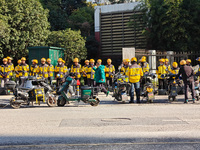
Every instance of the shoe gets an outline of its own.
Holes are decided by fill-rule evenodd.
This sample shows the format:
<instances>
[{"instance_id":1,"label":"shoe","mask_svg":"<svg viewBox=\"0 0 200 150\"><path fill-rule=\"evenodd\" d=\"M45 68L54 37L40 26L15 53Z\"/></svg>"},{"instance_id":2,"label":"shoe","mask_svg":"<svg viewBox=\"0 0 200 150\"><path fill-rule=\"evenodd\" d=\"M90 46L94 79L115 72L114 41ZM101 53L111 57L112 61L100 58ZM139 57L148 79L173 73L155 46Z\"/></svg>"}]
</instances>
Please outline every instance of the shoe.
<instances>
[{"instance_id":1,"label":"shoe","mask_svg":"<svg viewBox=\"0 0 200 150\"><path fill-rule=\"evenodd\" d=\"M196 101L197 100L193 99L193 103L196 103Z\"/></svg>"},{"instance_id":2,"label":"shoe","mask_svg":"<svg viewBox=\"0 0 200 150\"><path fill-rule=\"evenodd\" d=\"M135 102L131 100L130 102L129 100L129 103L133 103Z\"/></svg>"},{"instance_id":3,"label":"shoe","mask_svg":"<svg viewBox=\"0 0 200 150\"><path fill-rule=\"evenodd\" d=\"M109 91L107 91L106 96L106 98L109 94Z\"/></svg>"},{"instance_id":4,"label":"shoe","mask_svg":"<svg viewBox=\"0 0 200 150\"><path fill-rule=\"evenodd\" d=\"M188 99L187 101L186 99L184 103L188 104Z\"/></svg>"}]
</instances>

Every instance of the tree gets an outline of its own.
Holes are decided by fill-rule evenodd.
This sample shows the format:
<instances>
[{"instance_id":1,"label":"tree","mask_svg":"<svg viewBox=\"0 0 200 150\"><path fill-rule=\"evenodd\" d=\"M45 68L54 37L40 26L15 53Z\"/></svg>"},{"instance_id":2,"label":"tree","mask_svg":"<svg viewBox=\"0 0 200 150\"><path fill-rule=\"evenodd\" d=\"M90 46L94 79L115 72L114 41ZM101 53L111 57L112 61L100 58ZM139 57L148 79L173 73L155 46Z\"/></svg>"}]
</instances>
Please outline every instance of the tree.
<instances>
[{"instance_id":1,"label":"tree","mask_svg":"<svg viewBox=\"0 0 200 150\"><path fill-rule=\"evenodd\" d=\"M22 56L26 56L28 53L27 47L32 46L41 45L45 45L45 42L48 36L49 30L48 14L48 10L43 9L41 3L35 0L0 0L0 20L4 20L2 24L7 28L7 31L6 31L9 36L4 37L0 39L0 54L2 51L4 56L9 56L13 57L17 59L21 58Z\"/></svg>"},{"instance_id":2,"label":"tree","mask_svg":"<svg viewBox=\"0 0 200 150\"><path fill-rule=\"evenodd\" d=\"M154 49L170 51L186 51L188 48L186 41L189 39L186 35L186 29L184 25L184 24L188 22L188 21L181 12L182 8L180 7L183 0L146 0L141 2L137 8L138 9L143 12L143 22L146 23L146 27L144 29L144 34L147 36L149 49ZM134 22L130 22L133 26L134 26ZM134 19L134 14L133 17Z\"/></svg>"},{"instance_id":3,"label":"tree","mask_svg":"<svg viewBox=\"0 0 200 150\"><path fill-rule=\"evenodd\" d=\"M53 46L65 48L65 52L64 50L65 55L65 59L67 63L70 63L73 59L77 57L78 58L81 60L81 59L85 59L87 55L87 51L85 47L85 44L86 40L81 36L81 32L79 31L74 31L70 29L65 29L67 30L54 31L53 30L49 36L48 40L48 44L49 46Z\"/></svg>"},{"instance_id":4,"label":"tree","mask_svg":"<svg viewBox=\"0 0 200 150\"><path fill-rule=\"evenodd\" d=\"M74 11L69 18L69 24L70 28L72 28L74 30L81 30L82 35L87 37L90 36L91 32L93 35L94 31L94 8L90 6L86 6L88 7L83 7Z\"/></svg>"},{"instance_id":5,"label":"tree","mask_svg":"<svg viewBox=\"0 0 200 150\"><path fill-rule=\"evenodd\" d=\"M86 0L40 0L42 4L44 7L45 8L49 9L50 13L49 11L50 18L49 16L49 21L51 25L51 30L53 31L64 30L69 27L68 24L68 18L73 12L74 11L82 7L85 7L86 5Z\"/></svg>"}]
</instances>

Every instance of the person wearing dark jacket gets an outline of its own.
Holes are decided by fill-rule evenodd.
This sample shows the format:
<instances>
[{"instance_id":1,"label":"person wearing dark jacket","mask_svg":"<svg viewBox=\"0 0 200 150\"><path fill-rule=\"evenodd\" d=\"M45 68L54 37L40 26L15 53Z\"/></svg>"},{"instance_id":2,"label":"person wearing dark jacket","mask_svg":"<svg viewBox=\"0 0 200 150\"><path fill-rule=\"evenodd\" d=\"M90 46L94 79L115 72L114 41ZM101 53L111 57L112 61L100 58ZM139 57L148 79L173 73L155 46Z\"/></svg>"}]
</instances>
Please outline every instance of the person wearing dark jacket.
<instances>
[{"instance_id":1,"label":"person wearing dark jacket","mask_svg":"<svg viewBox=\"0 0 200 150\"><path fill-rule=\"evenodd\" d=\"M94 72L95 70L95 76L94 74L95 78L94 78L96 82L96 86L99 86L101 88L102 92L104 92L106 95L107 97L109 93L109 91L107 91L104 85L105 83L106 78L105 75L105 70L104 72L105 68L103 65L99 65L101 64L97 62L96 65L96 67L93 67Z\"/></svg>"},{"instance_id":2,"label":"person wearing dark jacket","mask_svg":"<svg viewBox=\"0 0 200 150\"><path fill-rule=\"evenodd\" d=\"M186 61L185 60L181 60L180 63L181 67L178 74L177 73L176 80L181 74L184 82L185 90L185 103L188 103L188 96L189 88L191 89L192 95L193 103L195 103L195 97L194 82L194 71L191 66L186 65Z\"/></svg>"}]
</instances>

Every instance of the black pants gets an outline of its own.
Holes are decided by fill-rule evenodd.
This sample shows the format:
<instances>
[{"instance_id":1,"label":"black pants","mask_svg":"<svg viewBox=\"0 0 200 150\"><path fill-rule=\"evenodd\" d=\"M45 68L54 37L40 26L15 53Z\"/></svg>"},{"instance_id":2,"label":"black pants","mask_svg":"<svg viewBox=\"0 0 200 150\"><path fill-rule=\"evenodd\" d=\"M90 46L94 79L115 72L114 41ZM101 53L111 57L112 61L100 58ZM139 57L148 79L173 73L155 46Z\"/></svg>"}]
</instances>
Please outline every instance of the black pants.
<instances>
[{"instance_id":1,"label":"black pants","mask_svg":"<svg viewBox=\"0 0 200 150\"><path fill-rule=\"evenodd\" d=\"M106 89L103 83L96 83L96 86L101 88L101 92L104 92L106 95L108 91ZM100 91L98 90L97 90L98 92Z\"/></svg>"},{"instance_id":2,"label":"black pants","mask_svg":"<svg viewBox=\"0 0 200 150\"><path fill-rule=\"evenodd\" d=\"M194 81L184 81L185 91L185 100L188 100L189 95L188 97L189 89L189 87L192 93L192 99L195 99L196 95L194 85Z\"/></svg>"},{"instance_id":3,"label":"black pants","mask_svg":"<svg viewBox=\"0 0 200 150\"><path fill-rule=\"evenodd\" d=\"M87 79L88 86L90 86L94 87L95 86L95 82L94 79Z\"/></svg>"},{"instance_id":4,"label":"black pants","mask_svg":"<svg viewBox=\"0 0 200 150\"><path fill-rule=\"evenodd\" d=\"M88 85L87 81L87 77L83 77L84 81L84 85Z\"/></svg>"},{"instance_id":5,"label":"black pants","mask_svg":"<svg viewBox=\"0 0 200 150\"><path fill-rule=\"evenodd\" d=\"M51 86L52 84L52 77L48 77L48 82Z\"/></svg>"},{"instance_id":6,"label":"black pants","mask_svg":"<svg viewBox=\"0 0 200 150\"><path fill-rule=\"evenodd\" d=\"M112 86L112 78L108 77L106 79L106 85L107 87Z\"/></svg>"},{"instance_id":7,"label":"black pants","mask_svg":"<svg viewBox=\"0 0 200 150\"><path fill-rule=\"evenodd\" d=\"M159 89L166 89L166 80L164 79L158 79L159 85Z\"/></svg>"}]
</instances>

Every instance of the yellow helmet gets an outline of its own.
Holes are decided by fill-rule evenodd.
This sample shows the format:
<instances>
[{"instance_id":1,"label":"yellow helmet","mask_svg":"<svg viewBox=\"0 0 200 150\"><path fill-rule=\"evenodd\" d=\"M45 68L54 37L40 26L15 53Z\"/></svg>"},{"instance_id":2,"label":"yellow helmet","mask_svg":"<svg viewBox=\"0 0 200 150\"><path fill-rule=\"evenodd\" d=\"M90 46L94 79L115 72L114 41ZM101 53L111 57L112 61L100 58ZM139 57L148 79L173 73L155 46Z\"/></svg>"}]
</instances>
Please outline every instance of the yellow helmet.
<instances>
[{"instance_id":1,"label":"yellow helmet","mask_svg":"<svg viewBox=\"0 0 200 150\"><path fill-rule=\"evenodd\" d=\"M178 66L178 63L177 62L173 62L172 66L175 68L179 67Z\"/></svg>"},{"instance_id":2,"label":"yellow helmet","mask_svg":"<svg viewBox=\"0 0 200 150\"><path fill-rule=\"evenodd\" d=\"M144 59L146 62L146 56L142 56L141 60L142 59Z\"/></svg>"},{"instance_id":3,"label":"yellow helmet","mask_svg":"<svg viewBox=\"0 0 200 150\"><path fill-rule=\"evenodd\" d=\"M200 57L199 56L196 60L196 61L200 61Z\"/></svg>"},{"instance_id":4,"label":"yellow helmet","mask_svg":"<svg viewBox=\"0 0 200 150\"><path fill-rule=\"evenodd\" d=\"M89 63L89 60L85 60L85 63Z\"/></svg>"},{"instance_id":5,"label":"yellow helmet","mask_svg":"<svg viewBox=\"0 0 200 150\"><path fill-rule=\"evenodd\" d=\"M94 59L90 59L90 63L94 63L96 61Z\"/></svg>"},{"instance_id":6,"label":"yellow helmet","mask_svg":"<svg viewBox=\"0 0 200 150\"><path fill-rule=\"evenodd\" d=\"M62 60L63 63L66 63L64 62L66 61Z\"/></svg>"},{"instance_id":7,"label":"yellow helmet","mask_svg":"<svg viewBox=\"0 0 200 150\"><path fill-rule=\"evenodd\" d=\"M47 62L51 62L51 59L49 58L48 57Z\"/></svg>"},{"instance_id":8,"label":"yellow helmet","mask_svg":"<svg viewBox=\"0 0 200 150\"><path fill-rule=\"evenodd\" d=\"M17 63L20 64L21 62L21 60L18 60Z\"/></svg>"},{"instance_id":9,"label":"yellow helmet","mask_svg":"<svg viewBox=\"0 0 200 150\"><path fill-rule=\"evenodd\" d=\"M191 63L191 59L187 59L186 61L186 65L187 64Z\"/></svg>"},{"instance_id":10,"label":"yellow helmet","mask_svg":"<svg viewBox=\"0 0 200 150\"><path fill-rule=\"evenodd\" d=\"M46 62L46 60L47 59L43 58L42 57L41 62Z\"/></svg>"},{"instance_id":11,"label":"yellow helmet","mask_svg":"<svg viewBox=\"0 0 200 150\"><path fill-rule=\"evenodd\" d=\"M185 60L181 60L180 63L180 65L186 65L186 61Z\"/></svg>"},{"instance_id":12,"label":"yellow helmet","mask_svg":"<svg viewBox=\"0 0 200 150\"><path fill-rule=\"evenodd\" d=\"M137 58L135 57L134 56L131 60L131 62L137 62Z\"/></svg>"},{"instance_id":13,"label":"yellow helmet","mask_svg":"<svg viewBox=\"0 0 200 150\"><path fill-rule=\"evenodd\" d=\"M56 61L61 62L62 62L62 58L60 58Z\"/></svg>"},{"instance_id":14,"label":"yellow helmet","mask_svg":"<svg viewBox=\"0 0 200 150\"><path fill-rule=\"evenodd\" d=\"M79 61L78 57L77 59L76 57L73 61L74 63L78 63Z\"/></svg>"},{"instance_id":15,"label":"yellow helmet","mask_svg":"<svg viewBox=\"0 0 200 150\"><path fill-rule=\"evenodd\" d=\"M14 60L12 58L8 56L7 59L10 60Z\"/></svg>"},{"instance_id":16,"label":"yellow helmet","mask_svg":"<svg viewBox=\"0 0 200 150\"><path fill-rule=\"evenodd\" d=\"M165 62L169 62L169 61L166 57Z\"/></svg>"},{"instance_id":17,"label":"yellow helmet","mask_svg":"<svg viewBox=\"0 0 200 150\"><path fill-rule=\"evenodd\" d=\"M129 64L130 60L130 59L126 59L126 60Z\"/></svg>"},{"instance_id":18,"label":"yellow helmet","mask_svg":"<svg viewBox=\"0 0 200 150\"><path fill-rule=\"evenodd\" d=\"M163 62L164 64L165 60L166 59L161 58L163 59L159 59L159 62Z\"/></svg>"},{"instance_id":19,"label":"yellow helmet","mask_svg":"<svg viewBox=\"0 0 200 150\"><path fill-rule=\"evenodd\" d=\"M22 56L21 61L26 61L26 59L27 58L23 57Z\"/></svg>"},{"instance_id":20,"label":"yellow helmet","mask_svg":"<svg viewBox=\"0 0 200 150\"><path fill-rule=\"evenodd\" d=\"M107 59L107 63L111 63L113 61L111 59Z\"/></svg>"},{"instance_id":21,"label":"yellow helmet","mask_svg":"<svg viewBox=\"0 0 200 150\"><path fill-rule=\"evenodd\" d=\"M5 58L4 57L3 62L7 62L8 60L9 59Z\"/></svg>"},{"instance_id":22,"label":"yellow helmet","mask_svg":"<svg viewBox=\"0 0 200 150\"><path fill-rule=\"evenodd\" d=\"M101 63L102 61L103 60L99 59L96 61Z\"/></svg>"},{"instance_id":23,"label":"yellow helmet","mask_svg":"<svg viewBox=\"0 0 200 150\"><path fill-rule=\"evenodd\" d=\"M37 59L33 59L32 62L35 62L37 65L38 61Z\"/></svg>"},{"instance_id":24,"label":"yellow helmet","mask_svg":"<svg viewBox=\"0 0 200 150\"><path fill-rule=\"evenodd\" d=\"M143 62L143 63L147 61L143 58L139 60L141 61L139 62Z\"/></svg>"}]
</instances>

